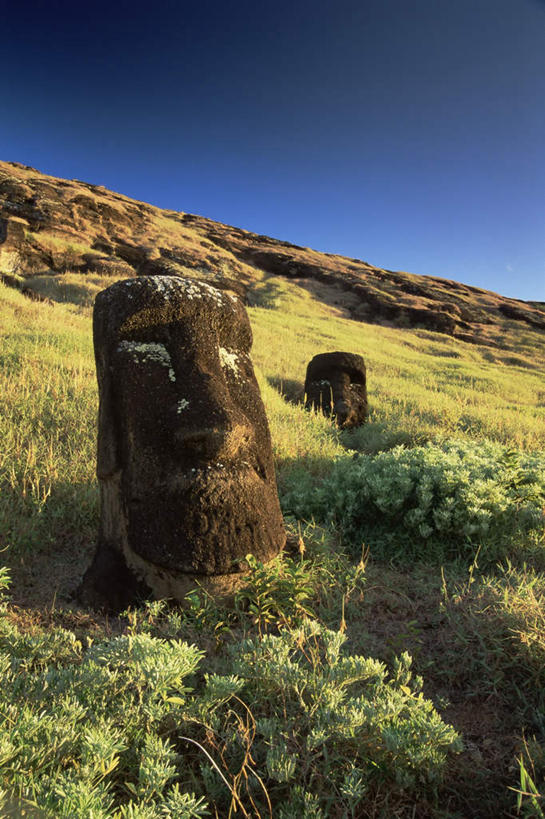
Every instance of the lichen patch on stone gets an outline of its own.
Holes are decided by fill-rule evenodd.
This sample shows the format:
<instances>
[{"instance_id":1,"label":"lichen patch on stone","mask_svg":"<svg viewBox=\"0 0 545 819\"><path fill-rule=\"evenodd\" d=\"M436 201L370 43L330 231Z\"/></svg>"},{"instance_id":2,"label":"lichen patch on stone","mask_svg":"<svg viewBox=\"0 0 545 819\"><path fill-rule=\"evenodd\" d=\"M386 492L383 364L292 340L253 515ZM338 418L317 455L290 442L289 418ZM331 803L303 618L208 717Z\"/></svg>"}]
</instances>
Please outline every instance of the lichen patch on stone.
<instances>
[{"instance_id":1,"label":"lichen patch on stone","mask_svg":"<svg viewBox=\"0 0 545 819\"><path fill-rule=\"evenodd\" d=\"M177 413L179 414L185 409L189 406L189 402L187 399L183 398L178 401L177 406Z\"/></svg>"},{"instance_id":2,"label":"lichen patch on stone","mask_svg":"<svg viewBox=\"0 0 545 819\"><path fill-rule=\"evenodd\" d=\"M149 280L158 292L167 295L173 291L182 291L189 301L206 298L212 300L218 307L231 306L222 291L206 282L177 276L152 276Z\"/></svg>"},{"instance_id":3,"label":"lichen patch on stone","mask_svg":"<svg viewBox=\"0 0 545 819\"><path fill-rule=\"evenodd\" d=\"M231 370L237 375L239 374L238 363L238 354L230 352L226 349L220 346L219 351L220 361L223 367L227 367Z\"/></svg>"},{"instance_id":4,"label":"lichen patch on stone","mask_svg":"<svg viewBox=\"0 0 545 819\"><path fill-rule=\"evenodd\" d=\"M144 342L124 340L118 344L118 350L122 352L127 352L131 354L132 358L135 363L155 362L167 368L170 381L175 381L176 379L169 352L163 344L156 342Z\"/></svg>"}]
</instances>

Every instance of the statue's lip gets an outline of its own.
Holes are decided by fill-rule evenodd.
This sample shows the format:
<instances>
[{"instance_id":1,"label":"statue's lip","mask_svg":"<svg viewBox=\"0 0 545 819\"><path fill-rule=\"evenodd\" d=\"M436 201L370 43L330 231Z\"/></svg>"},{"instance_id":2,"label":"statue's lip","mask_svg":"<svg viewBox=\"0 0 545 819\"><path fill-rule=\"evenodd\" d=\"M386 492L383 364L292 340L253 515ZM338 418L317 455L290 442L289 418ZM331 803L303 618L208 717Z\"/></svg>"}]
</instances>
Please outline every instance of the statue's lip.
<instances>
[{"instance_id":1,"label":"statue's lip","mask_svg":"<svg viewBox=\"0 0 545 819\"><path fill-rule=\"evenodd\" d=\"M190 489L194 487L200 489L205 488L210 483L230 478L253 481L257 478L261 482L267 481L267 476L264 470L257 461L253 463L243 459L243 461L229 462L216 461L203 467L194 467L176 475L167 487L164 483L157 483L154 488L160 496L165 493L170 494L177 491ZM149 501L149 493L142 498L132 497L132 502L138 502Z\"/></svg>"},{"instance_id":2,"label":"statue's lip","mask_svg":"<svg viewBox=\"0 0 545 819\"><path fill-rule=\"evenodd\" d=\"M231 462L226 462L218 461L208 464L204 467L194 467L184 472L182 476L192 479L205 476L223 474L227 472L232 473L255 472L260 475L260 471L257 463L251 463L246 460Z\"/></svg>"}]
</instances>

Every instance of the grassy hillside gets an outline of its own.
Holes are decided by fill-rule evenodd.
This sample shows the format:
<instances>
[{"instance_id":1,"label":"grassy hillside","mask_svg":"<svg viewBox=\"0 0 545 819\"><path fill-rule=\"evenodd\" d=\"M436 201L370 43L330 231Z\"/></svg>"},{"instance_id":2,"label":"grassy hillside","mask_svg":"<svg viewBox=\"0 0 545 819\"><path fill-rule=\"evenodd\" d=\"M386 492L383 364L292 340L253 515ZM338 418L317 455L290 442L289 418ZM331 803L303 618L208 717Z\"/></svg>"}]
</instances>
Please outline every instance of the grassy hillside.
<instances>
[{"instance_id":1,"label":"grassy hillside","mask_svg":"<svg viewBox=\"0 0 545 819\"><path fill-rule=\"evenodd\" d=\"M316 299L336 306L337 312L355 320L386 326L423 328L488 347L518 353L510 328L545 331L545 305L538 302L524 302L450 280L387 270L359 259L325 253L221 223L194 214L160 209L86 182L54 178L22 164L0 161L0 277L37 295L65 289L82 292L73 274L87 279L92 288L100 278L152 274L181 274L228 280L241 292L262 283L265 297L274 292L277 283L292 281Z\"/></svg>"},{"instance_id":2,"label":"grassy hillside","mask_svg":"<svg viewBox=\"0 0 545 819\"><path fill-rule=\"evenodd\" d=\"M183 612L158 603L109 621L79 610L69 598L91 556L98 515L95 477L96 393L90 322L92 294L117 277L68 272L46 281L53 304L33 302L16 290L0 285L0 453L0 550L11 575L10 602L0 611L0 663L7 682L0 694L0 789L55 816L86 817L227 816L304 817L541 815L545 791L545 549L542 512L545 501L545 352L542 333L526 324L505 319L503 346L481 346L423 329L402 329L350 320L343 308L320 301L301 283L265 274L250 284L253 354L272 432L280 493L294 545L284 557L266 568L256 563L248 586L229 609L196 591ZM340 433L326 420L304 411L300 403L306 364L314 354L336 348L363 354L368 367L370 421L362 430Z\"/></svg>"}]
</instances>

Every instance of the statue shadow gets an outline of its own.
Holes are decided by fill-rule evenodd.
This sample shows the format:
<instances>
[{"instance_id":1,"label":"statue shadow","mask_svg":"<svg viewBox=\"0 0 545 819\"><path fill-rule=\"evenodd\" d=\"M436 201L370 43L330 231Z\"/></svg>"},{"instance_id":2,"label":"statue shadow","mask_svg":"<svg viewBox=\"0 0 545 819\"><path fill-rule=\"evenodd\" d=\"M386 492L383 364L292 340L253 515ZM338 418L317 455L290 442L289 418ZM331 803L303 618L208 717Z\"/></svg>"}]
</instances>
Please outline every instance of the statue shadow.
<instances>
[{"instance_id":1,"label":"statue shadow","mask_svg":"<svg viewBox=\"0 0 545 819\"><path fill-rule=\"evenodd\" d=\"M95 479L74 483L59 480L51 484L51 491L46 502L26 503L19 515L11 514L11 524L6 534L6 542L10 546L2 550L0 565L9 568L11 580L8 595L12 603L25 608L46 611L74 607L74 593L94 554L99 523L98 502L98 487ZM3 543L3 537L0 541L0 549Z\"/></svg>"},{"instance_id":2,"label":"statue shadow","mask_svg":"<svg viewBox=\"0 0 545 819\"><path fill-rule=\"evenodd\" d=\"M286 401L295 405L303 405L304 401L304 386L302 382L295 379L286 379L275 376L268 376L266 380L282 397Z\"/></svg>"}]
</instances>

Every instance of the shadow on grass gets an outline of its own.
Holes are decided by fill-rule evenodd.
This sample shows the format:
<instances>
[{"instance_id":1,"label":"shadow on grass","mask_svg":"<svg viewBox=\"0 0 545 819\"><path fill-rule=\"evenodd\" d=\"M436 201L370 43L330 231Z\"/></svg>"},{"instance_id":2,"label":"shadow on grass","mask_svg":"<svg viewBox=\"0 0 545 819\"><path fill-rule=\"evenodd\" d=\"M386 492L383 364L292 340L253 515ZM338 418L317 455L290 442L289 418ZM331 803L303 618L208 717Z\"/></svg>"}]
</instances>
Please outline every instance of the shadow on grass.
<instances>
[{"instance_id":1,"label":"shadow on grass","mask_svg":"<svg viewBox=\"0 0 545 819\"><path fill-rule=\"evenodd\" d=\"M415 673L424 675L424 694L435 702L443 718L462 734L465 750L450 762L442 788L442 801L461 812L438 815L488 817L511 816L517 797L509 788L519 786L516 757L524 748L526 734L533 757L527 768L535 768L538 776L545 774L545 723L545 651L544 628L545 578L529 570L499 570L493 577L479 576L445 565L442 570L420 562L404 570L371 559L367 567L365 592L361 600L349 601L345 610L350 649L391 663L394 656L406 650L412 656Z\"/></svg>"},{"instance_id":2,"label":"shadow on grass","mask_svg":"<svg viewBox=\"0 0 545 819\"><path fill-rule=\"evenodd\" d=\"M276 277L272 276L255 285L248 293L248 305L251 307L259 307L265 309L277 309L277 300L282 293L282 288Z\"/></svg>"},{"instance_id":3,"label":"shadow on grass","mask_svg":"<svg viewBox=\"0 0 545 819\"><path fill-rule=\"evenodd\" d=\"M399 445L411 447L426 443L427 437L423 435L416 435L404 430L393 427L384 422L368 420L365 424L360 427L340 431L340 443L348 450L355 451L369 455L375 455L383 451L387 451Z\"/></svg>"},{"instance_id":4,"label":"shadow on grass","mask_svg":"<svg viewBox=\"0 0 545 819\"><path fill-rule=\"evenodd\" d=\"M12 491L3 490L0 499L0 530L2 534L0 541L0 564L9 568L11 573L10 596L18 605L31 606L51 606L56 599L63 603L69 600L92 556L98 528L98 490L95 480L76 484L60 481L51 485L51 491L45 500L21 496Z\"/></svg>"},{"instance_id":5,"label":"shadow on grass","mask_svg":"<svg viewBox=\"0 0 545 819\"><path fill-rule=\"evenodd\" d=\"M266 380L274 389L278 391L284 400L295 405L302 405L304 401L304 386L301 381L294 379L287 379L274 376L269 376Z\"/></svg>"},{"instance_id":6,"label":"shadow on grass","mask_svg":"<svg viewBox=\"0 0 545 819\"><path fill-rule=\"evenodd\" d=\"M27 289L33 292L42 299L48 299L55 302L73 304L81 306L88 306L92 305L94 298L94 294L90 291L89 286L83 274L81 276L81 283L75 282L68 282L64 280L64 274L47 271L43 273L38 273L27 279L26 284Z\"/></svg>"}]
</instances>

